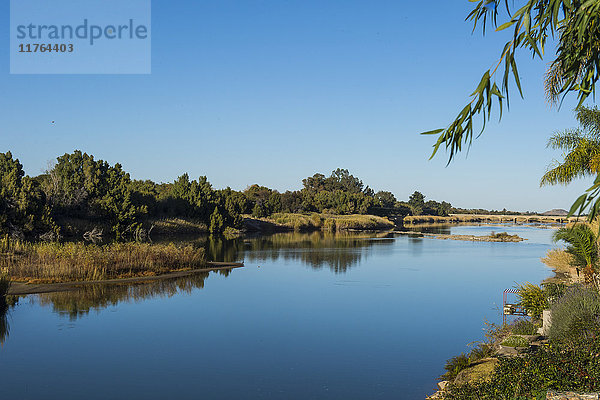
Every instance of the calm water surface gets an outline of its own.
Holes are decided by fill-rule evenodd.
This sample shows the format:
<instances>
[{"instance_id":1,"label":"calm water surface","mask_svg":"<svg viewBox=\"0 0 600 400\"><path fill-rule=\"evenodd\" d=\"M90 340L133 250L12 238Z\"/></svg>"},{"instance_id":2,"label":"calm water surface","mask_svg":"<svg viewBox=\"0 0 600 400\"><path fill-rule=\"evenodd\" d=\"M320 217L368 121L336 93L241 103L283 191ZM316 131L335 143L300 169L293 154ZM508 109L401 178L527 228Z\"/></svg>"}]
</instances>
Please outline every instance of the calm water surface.
<instances>
[{"instance_id":1,"label":"calm water surface","mask_svg":"<svg viewBox=\"0 0 600 400\"><path fill-rule=\"evenodd\" d=\"M484 321L501 322L502 290L522 281L539 282L552 274L539 260L551 246L552 230L525 226L484 226L442 228L457 234L488 234L492 231L515 233L530 240L519 243L482 243L376 235L286 234L225 242L205 241L209 257L222 260L244 260L247 267L220 273L198 274L191 278L114 288L92 287L80 292L23 297L6 317L10 329L0 351L0 399L408 399L422 399L433 391L446 359L468 349L467 343L483 339Z\"/></svg>"}]
</instances>

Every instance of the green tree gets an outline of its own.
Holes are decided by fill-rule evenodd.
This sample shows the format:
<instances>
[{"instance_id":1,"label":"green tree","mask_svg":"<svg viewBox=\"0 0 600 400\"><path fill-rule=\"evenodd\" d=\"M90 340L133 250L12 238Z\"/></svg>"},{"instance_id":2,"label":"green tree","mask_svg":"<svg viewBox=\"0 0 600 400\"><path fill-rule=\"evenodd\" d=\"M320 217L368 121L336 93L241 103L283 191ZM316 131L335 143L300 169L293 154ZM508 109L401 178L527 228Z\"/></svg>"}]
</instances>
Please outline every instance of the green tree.
<instances>
[{"instance_id":1,"label":"green tree","mask_svg":"<svg viewBox=\"0 0 600 400\"><path fill-rule=\"evenodd\" d=\"M38 183L24 174L22 165L18 159L14 159L10 151L6 153L0 153L0 234L9 234L17 236L24 236L51 230L58 231L51 217L49 208L45 206L45 196Z\"/></svg>"},{"instance_id":2,"label":"green tree","mask_svg":"<svg viewBox=\"0 0 600 400\"><path fill-rule=\"evenodd\" d=\"M212 187L206 176L201 176L196 180L190 181L189 175L186 173L179 177L170 187L170 188L165 194L164 201L167 203L166 208L175 216L181 216L198 219L204 222L209 223L210 216L216 206L220 203L221 199L219 195Z\"/></svg>"},{"instance_id":3,"label":"green tree","mask_svg":"<svg viewBox=\"0 0 600 400\"><path fill-rule=\"evenodd\" d=\"M337 168L337 169L333 171L329 177L325 178L325 176L319 173L316 174L303 180L304 189L315 192L326 191L334 191L338 190L353 193L359 193L363 192L364 184L360 179L350 174L348 169ZM369 192L373 192L371 189L367 188Z\"/></svg>"},{"instance_id":4,"label":"green tree","mask_svg":"<svg viewBox=\"0 0 600 400\"><path fill-rule=\"evenodd\" d=\"M450 214L452 207L451 203L443 201L440 203L438 203L438 211L437 215L442 216L447 216Z\"/></svg>"},{"instance_id":5,"label":"green tree","mask_svg":"<svg viewBox=\"0 0 600 400\"><path fill-rule=\"evenodd\" d=\"M243 224L242 214L245 213L249 202L245 195L241 192L235 191L228 187L220 192L221 198L220 204L223 204L226 211L226 225L232 227L241 228Z\"/></svg>"},{"instance_id":6,"label":"green tree","mask_svg":"<svg viewBox=\"0 0 600 400\"><path fill-rule=\"evenodd\" d=\"M331 175L326 181L326 188L331 191L338 190L353 193L362 193L364 185L362 181L358 178L350 174L348 169L337 168L336 170L332 171Z\"/></svg>"},{"instance_id":7,"label":"green tree","mask_svg":"<svg viewBox=\"0 0 600 400\"><path fill-rule=\"evenodd\" d=\"M582 107L576 111L576 117L580 124L580 128L555 133L549 140L547 146L553 149L559 149L565 152L563 162L556 161L550 166L542 178L540 185L544 185L567 184L576 178L594 175L600 171L600 111L596 107L592 108Z\"/></svg>"},{"instance_id":8,"label":"green tree","mask_svg":"<svg viewBox=\"0 0 600 400\"><path fill-rule=\"evenodd\" d=\"M224 221L223 217L219 211L217 207L215 207L213 213L211 214L210 221L209 230L211 234L218 233L222 232L224 228Z\"/></svg>"},{"instance_id":9,"label":"green tree","mask_svg":"<svg viewBox=\"0 0 600 400\"><path fill-rule=\"evenodd\" d=\"M590 228L588 224L580 223L568 228L561 228L556 231L553 236L554 242L563 241L568 244L566 250L572 257L572 265L578 268L582 268L586 276L586 280L591 280L592 275L598 268L599 257L598 236L596 232Z\"/></svg>"},{"instance_id":10,"label":"green tree","mask_svg":"<svg viewBox=\"0 0 600 400\"><path fill-rule=\"evenodd\" d=\"M554 103L571 93L575 94L579 102L578 107L593 93L600 74L600 2L593 0L523 0L516 2L505 0L478 0L467 18L473 23L475 29L479 26L485 32L491 28L497 31L508 29L512 32L510 40L504 45L498 62L484 72L468 103L448 126L423 133L438 135L432 156L436 154L440 147L445 147L449 154L449 163L462 148L470 146L476 131L477 119L481 116L482 132L492 114L493 106L498 105L500 120L504 106L508 106L511 76L521 96L523 95L517 68L517 53L521 50L542 61L545 54L552 54L553 58L545 76L546 92L550 102ZM572 205L570 213L589 211L588 218L592 221L600 211L600 174L596 176L595 183ZM556 38L556 51L544 51L548 37ZM518 3L516 11L510 9Z\"/></svg>"},{"instance_id":11,"label":"green tree","mask_svg":"<svg viewBox=\"0 0 600 400\"><path fill-rule=\"evenodd\" d=\"M101 218L110 222L112 231L118 239L127 232L134 230L141 225L142 219L147 211L145 207L134 204L132 200L131 179L118 163L113 166L102 160L95 160L93 156L77 150L72 153L58 157L56 165L47 172L46 184L44 186L53 209L53 213L59 215L78 216L91 219Z\"/></svg>"},{"instance_id":12,"label":"green tree","mask_svg":"<svg viewBox=\"0 0 600 400\"><path fill-rule=\"evenodd\" d=\"M397 201L395 197L392 192L386 191L380 191L375 194L375 198L381 207L390 208L394 206Z\"/></svg>"},{"instance_id":13,"label":"green tree","mask_svg":"<svg viewBox=\"0 0 600 400\"><path fill-rule=\"evenodd\" d=\"M304 188L309 191L318 191L327 190L325 183L325 175L317 173L310 177L306 178L302 181Z\"/></svg>"},{"instance_id":14,"label":"green tree","mask_svg":"<svg viewBox=\"0 0 600 400\"><path fill-rule=\"evenodd\" d=\"M302 204L302 194L298 191L287 191L281 194L281 204L282 212L294 213L303 211Z\"/></svg>"},{"instance_id":15,"label":"green tree","mask_svg":"<svg viewBox=\"0 0 600 400\"><path fill-rule=\"evenodd\" d=\"M259 218L267 217L269 214L266 207L265 206L261 201L257 201L254 206L252 210L252 216Z\"/></svg>"},{"instance_id":16,"label":"green tree","mask_svg":"<svg viewBox=\"0 0 600 400\"><path fill-rule=\"evenodd\" d=\"M420 215L423 213L425 205L425 196L421 193L417 191L415 191L409 198L408 204L412 211L413 215Z\"/></svg>"},{"instance_id":17,"label":"green tree","mask_svg":"<svg viewBox=\"0 0 600 400\"><path fill-rule=\"evenodd\" d=\"M546 77L546 88L550 99L554 100L571 92L576 94L580 105L593 92L600 73L600 3L596 1L566 0L535 0L519 1L517 11L512 11L508 0L478 0L467 18L474 24L474 30L479 25L484 33L491 28L500 31L506 29L512 29L511 38L502 49L499 61L484 73L468 103L448 126L424 133L439 135L434 150L434 155L442 144L450 151L450 159L465 145L470 145L473 138L476 116L482 116L483 129L492 112L492 106L497 103L501 114L504 106L508 104L509 94L509 83L511 75L521 96L522 94L520 80L517 68L517 52L522 49L541 61L544 56L547 37L557 37L557 48Z\"/></svg>"}]
</instances>

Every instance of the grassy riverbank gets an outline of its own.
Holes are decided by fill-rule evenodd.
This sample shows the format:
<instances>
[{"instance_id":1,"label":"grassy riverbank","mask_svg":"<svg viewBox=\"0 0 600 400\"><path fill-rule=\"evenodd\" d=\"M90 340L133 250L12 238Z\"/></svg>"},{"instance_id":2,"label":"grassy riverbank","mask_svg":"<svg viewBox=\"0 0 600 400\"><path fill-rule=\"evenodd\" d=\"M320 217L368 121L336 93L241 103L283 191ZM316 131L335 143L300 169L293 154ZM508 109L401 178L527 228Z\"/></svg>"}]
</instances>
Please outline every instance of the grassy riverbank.
<instances>
[{"instance_id":1,"label":"grassy riverbank","mask_svg":"<svg viewBox=\"0 0 600 400\"><path fill-rule=\"evenodd\" d=\"M0 268L13 281L41 283L98 280L145 276L153 276L175 271L206 267L206 262L203 249L190 246L179 247L172 244L124 243L115 243L104 245L97 245L81 243L33 243L10 240L6 237L0 241Z\"/></svg>"},{"instance_id":2,"label":"grassy riverbank","mask_svg":"<svg viewBox=\"0 0 600 400\"><path fill-rule=\"evenodd\" d=\"M313 213L309 214L291 213L275 213L268 217L259 219L259 220L273 225L274 228L279 228L283 230L308 231L315 230L335 231L358 230L385 230L394 228L394 223L385 218L372 215L361 215L357 214L349 215L337 215Z\"/></svg>"}]
</instances>

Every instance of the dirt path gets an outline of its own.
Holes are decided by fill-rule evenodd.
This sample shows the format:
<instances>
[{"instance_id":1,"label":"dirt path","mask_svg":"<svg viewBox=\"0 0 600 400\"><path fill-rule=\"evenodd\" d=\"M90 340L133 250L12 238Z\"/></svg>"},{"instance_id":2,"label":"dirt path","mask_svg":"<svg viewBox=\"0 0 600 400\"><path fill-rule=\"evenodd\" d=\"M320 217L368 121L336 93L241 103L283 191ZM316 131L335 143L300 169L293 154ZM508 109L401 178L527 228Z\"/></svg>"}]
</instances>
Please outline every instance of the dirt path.
<instances>
[{"instance_id":1,"label":"dirt path","mask_svg":"<svg viewBox=\"0 0 600 400\"><path fill-rule=\"evenodd\" d=\"M17 282L12 282L7 295L23 295L45 293L76 290L87 285L100 284L115 285L133 283L140 283L164 279L185 277L196 273L229 269L244 267L243 263L213 262L208 262L209 267L200 269L173 272L156 276L140 277L104 280L88 281L70 282L43 284L32 284Z\"/></svg>"}]
</instances>

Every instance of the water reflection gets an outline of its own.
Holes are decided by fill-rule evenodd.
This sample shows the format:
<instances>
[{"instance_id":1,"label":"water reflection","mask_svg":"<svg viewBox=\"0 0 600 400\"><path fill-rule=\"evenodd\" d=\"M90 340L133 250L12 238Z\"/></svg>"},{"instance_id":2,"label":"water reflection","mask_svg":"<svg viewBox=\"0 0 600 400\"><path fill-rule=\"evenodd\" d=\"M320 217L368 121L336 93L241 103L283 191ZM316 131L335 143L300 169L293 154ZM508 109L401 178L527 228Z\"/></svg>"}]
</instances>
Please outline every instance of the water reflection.
<instances>
[{"instance_id":1,"label":"water reflection","mask_svg":"<svg viewBox=\"0 0 600 400\"><path fill-rule=\"evenodd\" d=\"M195 289L202 289L210 272L200 272L184 277L151 281L146 283L115 285L87 285L75 291L38 294L39 304L52 306L53 311L66 316L73 320L88 314L92 310L100 310L111 306L115 306L122 302L139 301L150 298L159 297L170 297L178 293L189 293ZM228 277L232 270L221 270L212 272Z\"/></svg>"},{"instance_id":2,"label":"water reflection","mask_svg":"<svg viewBox=\"0 0 600 400\"><path fill-rule=\"evenodd\" d=\"M7 339L9 334L10 328L8 320L8 309L9 309L8 305L3 305L0 309L0 345L3 345L6 340Z\"/></svg>"},{"instance_id":3,"label":"water reflection","mask_svg":"<svg viewBox=\"0 0 600 400\"><path fill-rule=\"evenodd\" d=\"M0 345L3 345L8 338L10 330L9 318L9 314L10 309L14 307L18 302L18 298L14 296L7 296L3 299L0 299Z\"/></svg>"},{"instance_id":4,"label":"water reflection","mask_svg":"<svg viewBox=\"0 0 600 400\"><path fill-rule=\"evenodd\" d=\"M415 226L405 226L406 230L425 233L438 234L447 234L447 235L451 234L451 227L458 224L453 225L445 224L422 224Z\"/></svg>"},{"instance_id":5,"label":"water reflection","mask_svg":"<svg viewBox=\"0 0 600 400\"><path fill-rule=\"evenodd\" d=\"M231 239L207 237L205 247L207 256L210 260L221 261L236 261L243 260L247 262L256 263L263 261L299 261L315 269L321 269L327 266L333 273L344 273L349 268L359 264L372 246L391 246L394 242L394 237L392 233L369 234L345 233L334 233L317 231L310 233L280 233L271 235Z\"/></svg>"},{"instance_id":6,"label":"water reflection","mask_svg":"<svg viewBox=\"0 0 600 400\"><path fill-rule=\"evenodd\" d=\"M375 246L391 246L394 242L394 236L388 233L372 234L312 232L314 233L282 233L265 236L259 236L228 239L222 237L208 236L185 241L204 247L208 259L214 261L243 261L253 263L268 261L298 261L315 269L329 268L333 273L344 273L349 268L358 264L369 254L369 250ZM134 284L113 285L86 285L74 291L41 294L37 295L39 304L52 307L53 311L74 320L91 312L117 305L122 302L138 301L156 297L170 297L178 293L189 293L195 289L202 289L210 272L199 272L189 276ZM0 318L0 341L8 332L8 323L4 313L4 318ZM232 270L220 270L212 272L228 276Z\"/></svg>"}]
</instances>

